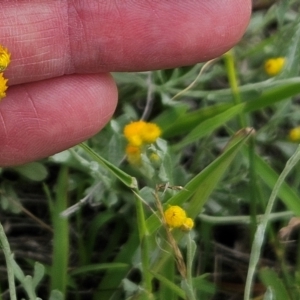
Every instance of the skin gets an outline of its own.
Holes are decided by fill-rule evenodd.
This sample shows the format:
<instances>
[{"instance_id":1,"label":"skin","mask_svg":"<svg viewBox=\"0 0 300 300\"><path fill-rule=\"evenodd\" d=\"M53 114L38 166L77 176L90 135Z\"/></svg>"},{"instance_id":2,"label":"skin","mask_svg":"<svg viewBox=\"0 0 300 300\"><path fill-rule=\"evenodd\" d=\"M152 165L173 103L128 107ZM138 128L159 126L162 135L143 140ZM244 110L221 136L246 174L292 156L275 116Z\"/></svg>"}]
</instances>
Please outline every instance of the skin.
<instances>
[{"instance_id":1,"label":"skin","mask_svg":"<svg viewBox=\"0 0 300 300\"><path fill-rule=\"evenodd\" d=\"M0 2L0 43L10 50L12 61L5 73L10 85L7 95L0 104L0 167L18 165L45 157L68 148L94 135L110 120L117 103L117 88L109 72L116 71L142 71L177 67L209 60L224 53L240 40L247 27L251 12L251 0L189 0L185 1L169 0L36 0L5 0Z\"/></svg>"}]
</instances>

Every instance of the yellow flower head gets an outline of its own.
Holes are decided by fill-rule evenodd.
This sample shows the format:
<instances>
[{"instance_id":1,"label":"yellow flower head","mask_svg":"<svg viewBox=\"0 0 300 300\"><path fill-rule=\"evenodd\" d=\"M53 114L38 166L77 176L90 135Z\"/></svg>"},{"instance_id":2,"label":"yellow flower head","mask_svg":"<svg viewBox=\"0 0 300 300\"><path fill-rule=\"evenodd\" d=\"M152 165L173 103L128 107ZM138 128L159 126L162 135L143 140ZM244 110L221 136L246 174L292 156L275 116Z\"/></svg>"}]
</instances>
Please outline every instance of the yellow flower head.
<instances>
[{"instance_id":1,"label":"yellow flower head","mask_svg":"<svg viewBox=\"0 0 300 300\"><path fill-rule=\"evenodd\" d=\"M161 130L160 129L156 124L152 123L146 123L144 130L141 132L141 136L144 142L147 143L154 143L161 134Z\"/></svg>"},{"instance_id":2,"label":"yellow flower head","mask_svg":"<svg viewBox=\"0 0 300 300\"><path fill-rule=\"evenodd\" d=\"M0 73L0 100L6 96L6 91L8 87L6 84L8 80L3 77L3 73Z\"/></svg>"},{"instance_id":3,"label":"yellow flower head","mask_svg":"<svg viewBox=\"0 0 300 300\"><path fill-rule=\"evenodd\" d=\"M300 142L300 127L296 127L292 129L291 129L289 133L289 139L293 142Z\"/></svg>"},{"instance_id":4,"label":"yellow flower head","mask_svg":"<svg viewBox=\"0 0 300 300\"><path fill-rule=\"evenodd\" d=\"M141 146L143 142L141 135L146 125L146 122L142 121L135 121L137 122L133 122L125 126L124 131L125 138L128 140L131 145L137 146Z\"/></svg>"},{"instance_id":5,"label":"yellow flower head","mask_svg":"<svg viewBox=\"0 0 300 300\"><path fill-rule=\"evenodd\" d=\"M153 123L148 123L144 121L137 121L129 124L125 126L124 131L125 138L126 138L131 145L136 146L140 146L143 144L151 143L155 142L158 137L160 136L161 132L160 128L155 124Z\"/></svg>"},{"instance_id":6,"label":"yellow flower head","mask_svg":"<svg viewBox=\"0 0 300 300\"><path fill-rule=\"evenodd\" d=\"M141 162L141 151L140 147L134 146L129 144L128 146L127 144L126 150L127 158L130 164L135 165L139 165Z\"/></svg>"},{"instance_id":7,"label":"yellow flower head","mask_svg":"<svg viewBox=\"0 0 300 300\"><path fill-rule=\"evenodd\" d=\"M285 58L283 57L279 57L277 58L273 58L266 60L265 64L264 65L265 72L270 76L274 76L281 72L282 68L283 69L285 62Z\"/></svg>"},{"instance_id":8,"label":"yellow flower head","mask_svg":"<svg viewBox=\"0 0 300 300\"><path fill-rule=\"evenodd\" d=\"M7 48L4 48L1 44L0 47L0 72L2 72L6 69L10 62L10 55L12 55L8 52Z\"/></svg>"},{"instance_id":9,"label":"yellow flower head","mask_svg":"<svg viewBox=\"0 0 300 300\"><path fill-rule=\"evenodd\" d=\"M186 213L181 207L177 206L170 206L164 213L165 220L168 226L172 228L177 228L182 226L186 220L187 219L186 214Z\"/></svg>"},{"instance_id":10,"label":"yellow flower head","mask_svg":"<svg viewBox=\"0 0 300 300\"><path fill-rule=\"evenodd\" d=\"M184 231L190 231L194 226L194 221L190 218L186 218L186 219L182 225L181 228Z\"/></svg>"}]
</instances>

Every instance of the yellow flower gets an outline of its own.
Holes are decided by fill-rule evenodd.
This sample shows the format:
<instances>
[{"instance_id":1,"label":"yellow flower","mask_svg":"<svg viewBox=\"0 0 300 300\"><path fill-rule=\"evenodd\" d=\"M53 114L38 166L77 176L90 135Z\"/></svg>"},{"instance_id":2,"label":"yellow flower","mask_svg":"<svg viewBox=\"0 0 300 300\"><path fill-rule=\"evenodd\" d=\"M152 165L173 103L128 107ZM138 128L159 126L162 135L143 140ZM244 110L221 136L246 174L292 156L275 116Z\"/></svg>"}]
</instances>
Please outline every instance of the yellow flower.
<instances>
[{"instance_id":1,"label":"yellow flower","mask_svg":"<svg viewBox=\"0 0 300 300\"><path fill-rule=\"evenodd\" d=\"M141 136L144 142L147 143L154 143L159 136L161 135L161 131L159 127L156 124L152 123L146 123L144 130L141 132Z\"/></svg>"},{"instance_id":2,"label":"yellow flower","mask_svg":"<svg viewBox=\"0 0 300 300\"><path fill-rule=\"evenodd\" d=\"M0 47L0 72L2 72L6 69L10 62L10 55L12 55L8 52L7 48L4 48L1 44Z\"/></svg>"},{"instance_id":3,"label":"yellow flower","mask_svg":"<svg viewBox=\"0 0 300 300\"><path fill-rule=\"evenodd\" d=\"M141 136L142 132L145 128L146 126L146 122L142 121L135 121L137 122L133 122L125 126L124 131L124 135L131 145L137 146L141 146L143 142L143 140Z\"/></svg>"},{"instance_id":4,"label":"yellow flower","mask_svg":"<svg viewBox=\"0 0 300 300\"><path fill-rule=\"evenodd\" d=\"M272 58L267 60L264 65L265 72L270 76L274 76L281 72L282 68L283 69L285 62L285 58L283 57L279 57L277 58Z\"/></svg>"},{"instance_id":5,"label":"yellow flower","mask_svg":"<svg viewBox=\"0 0 300 300\"><path fill-rule=\"evenodd\" d=\"M289 133L289 139L293 142L300 142L300 127L296 127L292 129L291 129Z\"/></svg>"},{"instance_id":6,"label":"yellow flower","mask_svg":"<svg viewBox=\"0 0 300 300\"><path fill-rule=\"evenodd\" d=\"M186 213L181 207L177 206L170 206L164 213L165 220L167 225L172 228L177 228L182 226L186 220L187 219L186 214Z\"/></svg>"},{"instance_id":7,"label":"yellow flower","mask_svg":"<svg viewBox=\"0 0 300 300\"><path fill-rule=\"evenodd\" d=\"M6 84L8 80L3 77L3 73L0 73L0 100L6 96L6 92L5 91L7 90L8 86Z\"/></svg>"},{"instance_id":8,"label":"yellow flower","mask_svg":"<svg viewBox=\"0 0 300 300\"><path fill-rule=\"evenodd\" d=\"M160 136L161 132L160 128L155 124L153 123L148 123L144 121L137 121L129 124L125 126L124 131L125 138L128 140L129 144L133 145L134 146L140 146L143 144L151 143L155 142L158 137Z\"/></svg>"},{"instance_id":9,"label":"yellow flower","mask_svg":"<svg viewBox=\"0 0 300 300\"><path fill-rule=\"evenodd\" d=\"M182 225L181 228L184 231L190 231L194 226L194 221L190 218L186 218L186 219Z\"/></svg>"},{"instance_id":10,"label":"yellow flower","mask_svg":"<svg viewBox=\"0 0 300 300\"><path fill-rule=\"evenodd\" d=\"M126 151L125 149L127 156L127 160L128 160L130 164L135 165L140 165L141 163L141 151L140 147L134 146L129 144L128 146L127 144Z\"/></svg>"}]
</instances>

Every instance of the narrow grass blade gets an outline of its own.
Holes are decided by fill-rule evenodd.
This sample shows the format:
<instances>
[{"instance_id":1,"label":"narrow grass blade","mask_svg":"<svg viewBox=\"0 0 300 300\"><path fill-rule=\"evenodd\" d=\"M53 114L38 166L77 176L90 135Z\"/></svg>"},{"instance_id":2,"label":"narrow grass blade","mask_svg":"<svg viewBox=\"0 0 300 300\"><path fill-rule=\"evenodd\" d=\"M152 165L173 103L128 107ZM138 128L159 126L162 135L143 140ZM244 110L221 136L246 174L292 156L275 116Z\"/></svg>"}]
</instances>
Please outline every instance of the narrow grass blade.
<instances>
[{"instance_id":1,"label":"narrow grass blade","mask_svg":"<svg viewBox=\"0 0 300 300\"><path fill-rule=\"evenodd\" d=\"M160 281L166 286L180 297L183 298L185 298L185 294L184 290L175 284L165 277L156 272L150 271L153 276Z\"/></svg>"},{"instance_id":2,"label":"narrow grass blade","mask_svg":"<svg viewBox=\"0 0 300 300\"><path fill-rule=\"evenodd\" d=\"M128 264L120 263L104 263L100 264L95 264L83 266L76 269L71 272L70 271L70 275L78 275L92 272L96 272L106 270L111 270L128 269L129 265Z\"/></svg>"},{"instance_id":3,"label":"narrow grass blade","mask_svg":"<svg viewBox=\"0 0 300 300\"><path fill-rule=\"evenodd\" d=\"M261 281L263 282L266 287L271 287L272 290L274 295L275 295L275 299L283 299L287 300L290 299L289 295L282 281L278 276L275 271L268 268L263 268L259 273Z\"/></svg>"},{"instance_id":4,"label":"narrow grass blade","mask_svg":"<svg viewBox=\"0 0 300 300\"><path fill-rule=\"evenodd\" d=\"M62 167L60 171L57 183L57 189L55 203L51 203L52 209L52 221L54 233L53 242L53 259L51 271L51 290L57 289L65 295L66 291L67 281L67 274L69 251L69 234L68 219L60 217L60 213L68 207L67 201L68 179L68 171L67 167Z\"/></svg>"},{"instance_id":5,"label":"narrow grass blade","mask_svg":"<svg viewBox=\"0 0 300 300\"><path fill-rule=\"evenodd\" d=\"M129 175L99 155L93 150L85 144L81 143L79 146L85 150L92 158L105 168L115 176L122 182L127 186L130 188L137 188L137 183L136 178L133 177Z\"/></svg>"},{"instance_id":6,"label":"narrow grass blade","mask_svg":"<svg viewBox=\"0 0 300 300\"><path fill-rule=\"evenodd\" d=\"M197 126L180 142L175 146L174 147L175 150L178 150L185 146L189 145L190 143L194 142L207 135L217 128L223 125L224 125L224 123L228 121L242 112L243 112L245 104L239 104L219 114L208 119L201 123Z\"/></svg>"}]
</instances>

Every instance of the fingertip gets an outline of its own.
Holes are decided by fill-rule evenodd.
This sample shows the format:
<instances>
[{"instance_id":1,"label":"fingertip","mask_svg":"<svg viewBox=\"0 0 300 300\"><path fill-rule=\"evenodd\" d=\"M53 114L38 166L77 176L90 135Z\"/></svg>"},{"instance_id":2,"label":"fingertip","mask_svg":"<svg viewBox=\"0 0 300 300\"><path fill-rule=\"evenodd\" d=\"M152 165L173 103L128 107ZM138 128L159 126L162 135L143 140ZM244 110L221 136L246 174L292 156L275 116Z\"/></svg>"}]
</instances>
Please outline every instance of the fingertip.
<instances>
[{"instance_id":1,"label":"fingertip","mask_svg":"<svg viewBox=\"0 0 300 300\"><path fill-rule=\"evenodd\" d=\"M84 29L79 29L74 25L70 31L70 45L75 71L80 72L99 71L99 69L107 71L140 71L170 68L206 61L221 55L234 46L242 37L248 25L251 14L251 0L214 0L210 1L204 0L200 1L123 1L117 1L111 6L104 5L100 7L88 9L80 5L73 9L77 12L71 19L72 24L78 24L78 19L87 21L93 13L99 17L83 23ZM89 59L84 59L81 53L89 53ZM78 46L78 39L85 41ZM107 19L107 14L112 17ZM97 60L98 64L93 63Z\"/></svg>"},{"instance_id":2,"label":"fingertip","mask_svg":"<svg viewBox=\"0 0 300 300\"><path fill-rule=\"evenodd\" d=\"M0 149L0 166L10 166L24 163L42 158L71 147L89 138L102 129L111 117L115 109L117 101L117 88L111 76L107 74L96 74L92 75L72 75L12 87L7 91L7 96L0 105L0 138L1 142Z\"/></svg>"}]
</instances>

